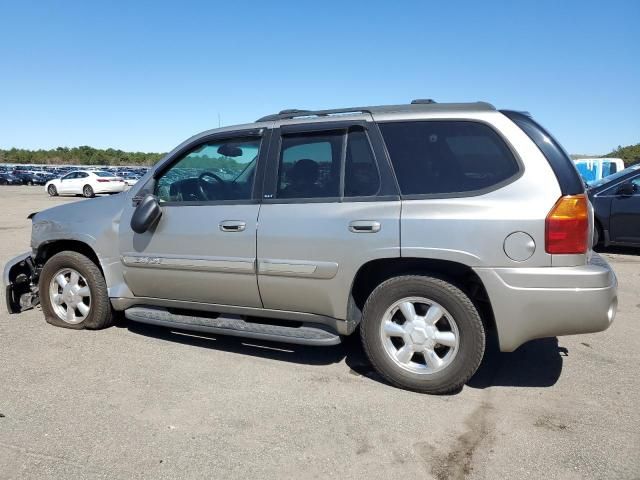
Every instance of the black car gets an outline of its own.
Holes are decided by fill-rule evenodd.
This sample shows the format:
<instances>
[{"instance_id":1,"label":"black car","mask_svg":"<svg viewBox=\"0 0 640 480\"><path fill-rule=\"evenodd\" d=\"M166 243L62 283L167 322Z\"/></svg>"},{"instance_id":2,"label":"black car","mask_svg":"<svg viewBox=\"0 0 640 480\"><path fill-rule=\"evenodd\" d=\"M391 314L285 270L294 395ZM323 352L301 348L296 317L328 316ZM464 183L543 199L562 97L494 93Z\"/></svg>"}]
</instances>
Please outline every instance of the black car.
<instances>
[{"instance_id":1,"label":"black car","mask_svg":"<svg viewBox=\"0 0 640 480\"><path fill-rule=\"evenodd\" d=\"M627 246L640 246L640 162L590 185L588 193L595 210L595 244Z\"/></svg>"},{"instance_id":2,"label":"black car","mask_svg":"<svg viewBox=\"0 0 640 480\"><path fill-rule=\"evenodd\" d=\"M19 179L23 185L44 185L50 180L57 177L40 171L36 172L27 171L16 169L18 170L14 170L13 175Z\"/></svg>"},{"instance_id":3,"label":"black car","mask_svg":"<svg viewBox=\"0 0 640 480\"><path fill-rule=\"evenodd\" d=\"M22 184L22 180L7 172L0 172L0 185L18 185Z\"/></svg>"}]
</instances>

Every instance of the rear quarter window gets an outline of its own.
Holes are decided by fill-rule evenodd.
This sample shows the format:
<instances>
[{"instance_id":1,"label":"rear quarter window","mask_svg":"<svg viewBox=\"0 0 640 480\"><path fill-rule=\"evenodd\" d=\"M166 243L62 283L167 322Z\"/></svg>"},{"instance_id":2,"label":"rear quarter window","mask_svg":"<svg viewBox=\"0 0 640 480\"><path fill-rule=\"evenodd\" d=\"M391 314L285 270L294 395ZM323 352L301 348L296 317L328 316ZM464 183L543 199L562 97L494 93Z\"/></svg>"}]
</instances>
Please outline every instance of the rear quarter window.
<instances>
[{"instance_id":1,"label":"rear quarter window","mask_svg":"<svg viewBox=\"0 0 640 480\"><path fill-rule=\"evenodd\" d=\"M379 124L402 194L413 195L468 194L499 186L519 173L520 167L512 152L501 137L490 127L481 123L469 121L430 121L391 122Z\"/></svg>"}]
</instances>

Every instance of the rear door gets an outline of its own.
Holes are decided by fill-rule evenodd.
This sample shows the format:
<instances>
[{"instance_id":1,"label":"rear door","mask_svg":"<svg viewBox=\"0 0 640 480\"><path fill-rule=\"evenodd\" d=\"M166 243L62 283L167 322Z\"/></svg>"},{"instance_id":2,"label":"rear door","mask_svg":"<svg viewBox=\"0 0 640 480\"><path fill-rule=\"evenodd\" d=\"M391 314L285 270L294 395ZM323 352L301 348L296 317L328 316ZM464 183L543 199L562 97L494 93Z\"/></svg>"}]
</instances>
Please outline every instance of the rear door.
<instances>
[{"instance_id":1,"label":"rear door","mask_svg":"<svg viewBox=\"0 0 640 480\"><path fill-rule=\"evenodd\" d=\"M126 205L120 226L119 245L126 282L135 296L204 303L256 307L261 306L255 270L256 252L256 231L259 207L259 200L253 186L262 184L256 180L265 142L262 130L254 129L199 139L178 152L142 189L154 193L160 200L162 215L156 226L143 234L134 234L129 223L136 206Z\"/></svg>"},{"instance_id":2,"label":"rear door","mask_svg":"<svg viewBox=\"0 0 640 480\"><path fill-rule=\"evenodd\" d=\"M610 240L616 242L640 244L640 175L635 177L624 182L625 183L632 183L635 187L635 193L632 195L626 195L616 194L611 200L610 229Z\"/></svg>"},{"instance_id":3,"label":"rear door","mask_svg":"<svg viewBox=\"0 0 640 480\"><path fill-rule=\"evenodd\" d=\"M90 174L86 172L77 172L76 177L72 180L71 189L71 193L79 194L83 194L83 187L88 184L90 186L93 182L91 177L90 179Z\"/></svg>"},{"instance_id":4,"label":"rear door","mask_svg":"<svg viewBox=\"0 0 640 480\"><path fill-rule=\"evenodd\" d=\"M355 274L362 265L371 259L399 256L400 239L399 234L400 202L379 135L374 124L365 121L351 122L344 121L282 127L274 132L258 229L258 283L265 308L319 314L342 319L346 318L348 299Z\"/></svg>"}]
</instances>

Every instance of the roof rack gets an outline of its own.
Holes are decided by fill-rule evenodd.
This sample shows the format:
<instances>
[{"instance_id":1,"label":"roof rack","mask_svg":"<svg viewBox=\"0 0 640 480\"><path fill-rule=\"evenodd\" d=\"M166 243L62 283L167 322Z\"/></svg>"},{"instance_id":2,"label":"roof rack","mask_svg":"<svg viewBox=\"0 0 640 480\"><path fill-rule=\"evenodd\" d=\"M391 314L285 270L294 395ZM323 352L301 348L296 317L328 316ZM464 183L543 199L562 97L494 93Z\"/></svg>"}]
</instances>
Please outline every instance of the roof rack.
<instances>
[{"instance_id":1,"label":"roof rack","mask_svg":"<svg viewBox=\"0 0 640 480\"><path fill-rule=\"evenodd\" d=\"M339 109L317 110L289 109L280 111L279 113L269 115L259 118L256 122L279 120L286 119L291 119L299 117L316 116L327 116L336 114L359 113L371 113L370 109L366 107L361 108L357 107L355 108L345 108Z\"/></svg>"},{"instance_id":2,"label":"roof rack","mask_svg":"<svg viewBox=\"0 0 640 480\"><path fill-rule=\"evenodd\" d=\"M466 110L478 111L495 110L494 106L485 102L461 103L438 103L431 99L413 99L410 104L357 107L342 108L338 109L316 110L290 109L283 110L276 114L268 115L260 118L255 122L261 122L292 119L302 117L324 117L332 115L363 113L372 115L383 113L405 112L429 110L430 111L468 111Z\"/></svg>"}]
</instances>

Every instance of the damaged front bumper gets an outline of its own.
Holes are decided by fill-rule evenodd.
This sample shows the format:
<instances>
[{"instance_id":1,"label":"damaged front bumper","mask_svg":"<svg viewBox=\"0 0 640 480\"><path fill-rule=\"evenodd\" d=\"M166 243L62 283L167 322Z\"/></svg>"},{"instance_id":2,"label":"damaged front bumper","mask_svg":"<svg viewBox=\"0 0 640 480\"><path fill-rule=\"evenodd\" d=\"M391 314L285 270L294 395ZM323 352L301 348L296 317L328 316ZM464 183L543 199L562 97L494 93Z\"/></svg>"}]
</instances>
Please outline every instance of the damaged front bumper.
<instances>
[{"instance_id":1,"label":"damaged front bumper","mask_svg":"<svg viewBox=\"0 0 640 480\"><path fill-rule=\"evenodd\" d=\"M3 275L3 282L5 289L6 303L9 313L18 313L32 308L39 304L38 287L38 271L33 258L30 252L26 252L13 258L5 265Z\"/></svg>"}]
</instances>

